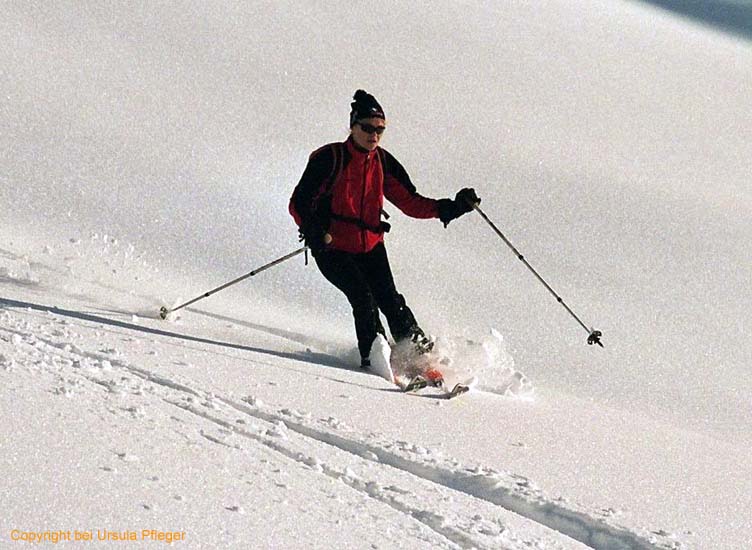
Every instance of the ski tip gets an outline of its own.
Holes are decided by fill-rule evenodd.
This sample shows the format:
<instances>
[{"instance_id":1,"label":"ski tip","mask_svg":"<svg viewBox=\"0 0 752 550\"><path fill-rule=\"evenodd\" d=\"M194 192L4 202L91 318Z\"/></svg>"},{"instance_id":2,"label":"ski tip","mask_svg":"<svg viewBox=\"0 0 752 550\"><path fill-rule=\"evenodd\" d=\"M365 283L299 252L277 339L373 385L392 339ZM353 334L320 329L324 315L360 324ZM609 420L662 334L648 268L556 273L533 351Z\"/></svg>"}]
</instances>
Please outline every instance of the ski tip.
<instances>
[{"instance_id":1,"label":"ski tip","mask_svg":"<svg viewBox=\"0 0 752 550\"><path fill-rule=\"evenodd\" d=\"M452 399L461 395L467 393L471 391L471 386L464 384L456 384L453 389L446 394L448 399Z\"/></svg>"}]
</instances>

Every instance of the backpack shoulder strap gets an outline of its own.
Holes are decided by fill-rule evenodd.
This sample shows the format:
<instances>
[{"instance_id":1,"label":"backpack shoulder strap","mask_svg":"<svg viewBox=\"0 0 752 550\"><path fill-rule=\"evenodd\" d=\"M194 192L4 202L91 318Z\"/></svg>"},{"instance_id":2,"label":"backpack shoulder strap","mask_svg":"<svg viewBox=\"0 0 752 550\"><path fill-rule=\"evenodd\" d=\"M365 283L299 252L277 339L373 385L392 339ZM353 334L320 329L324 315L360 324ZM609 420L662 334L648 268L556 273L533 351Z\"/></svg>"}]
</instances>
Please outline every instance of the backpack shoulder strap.
<instances>
[{"instance_id":1,"label":"backpack shoulder strap","mask_svg":"<svg viewBox=\"0 0 752 550\"><path fill-rule=\"evenodd\" d=\"M311 158L324 150L330 150L333 158L332 167L330 173L324 181L321 190L321 195L327 195L331 193L331 189L341 173L344 167L344 144L340 142L335 142L323 146L312 153Z\"/></svg>"}]
</instances>

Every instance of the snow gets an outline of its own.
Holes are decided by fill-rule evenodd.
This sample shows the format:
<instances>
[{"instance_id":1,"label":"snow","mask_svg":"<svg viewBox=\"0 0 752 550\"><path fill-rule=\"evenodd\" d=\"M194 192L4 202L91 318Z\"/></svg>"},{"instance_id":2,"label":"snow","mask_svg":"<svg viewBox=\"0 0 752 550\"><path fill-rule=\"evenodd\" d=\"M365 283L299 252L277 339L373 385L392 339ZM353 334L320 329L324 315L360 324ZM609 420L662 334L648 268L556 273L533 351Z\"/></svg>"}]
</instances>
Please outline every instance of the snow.
<instances>
[{"instance_id":1,"label":"snow","mask_svg":"<svg viewBox=\"0 0 752 550\"><path fill-rule=\"evenodd\" d=\"M363 6L291 1L207 3L187 0L168 3L10 3L0 20L0 235L0 546L83 547L82 536L99 546L152 547L168 537L184 548L744 548L752 546L752 498L749 306L752 296L750 88L752 69L750 37L692 7L691 14L662 2L605 2L379 4L377 17ZM469 184L483 197L482 208L584 322L603 332L604 349L586 344L587 335L474 212L450 224L405 218L393 207L387 243L398 287L459 378L476 374L479 383L470 394L448 401L429 391L406 396L385 378L361 371L348 304L301 255L161 320L158 314L299 248L286 203L312 149L346 136L350 97L358 87L377 96L390 123L382 144L400 159L423 194L442 198Z\"/></svg>"},{"instance_id":2,"label":"snow","mask_svg":"<svg viewBox=\"0 0 752 550\"><path fill-rule=\"evenodd\" d=\"M373 374L393 383L396 383L395 374L392 365L392 352L390 344L383 335L377 334L376 338L373 343L369 358L371 362L369 371Z\"/></svg>"}]
</instances>

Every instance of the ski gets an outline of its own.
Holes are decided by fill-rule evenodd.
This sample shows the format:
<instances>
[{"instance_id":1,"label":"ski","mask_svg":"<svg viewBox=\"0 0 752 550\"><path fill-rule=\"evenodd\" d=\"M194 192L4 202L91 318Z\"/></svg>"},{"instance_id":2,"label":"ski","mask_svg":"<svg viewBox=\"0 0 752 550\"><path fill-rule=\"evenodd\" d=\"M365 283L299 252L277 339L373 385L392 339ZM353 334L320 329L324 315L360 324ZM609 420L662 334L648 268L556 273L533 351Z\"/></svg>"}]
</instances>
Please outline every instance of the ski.
<instances>
[{"instance_id":1,"label":"ski","mask_svg":"<svg viewBox=\"0 0 752 550\"><path fill-rule=\"evenodd\" d=\"M428 380L419 375L417 375L404 386L403 391L407 393L416 391L425 388L429 385Z\"/></svg>"},{"instance_id":2,"label":"ski","mask_svg":"<svg viewBox=\"0 0 752 550\"><path fill-rule=\"evenodd\" d=\"M452 399L469 392L477 380L474 378L464 383L457 383L450 391L445 385L443 378L437 378L433 380L429 380L420 374L412 378L402 389L406 393L412 393L428 387L434 387L442 389L445 392L441 395L447 399Z\"/></svg>"},{"instance_id":3,"label":"ski","mask_svg":"<svg viewBox=\"0 0 752 550\"><path fill-rule=\"evenodd\" d=\"M442 373L434 368L430 368L424 372L415 376L404 386L403 390L406 392L410 392L419 390L429 386L444 388L444 381Z\"/></svg>"},{"instance_id":4,"label":"ski","mask_svg":"<svg viewBox=\"0 0 752 550\"><path fill-rule=\"evenodd\" d=\"M470 391L471 387L469 386L471 385L458 383L454 387L452 390L445 394L447 399L452 399Z\"/></svg>"}]
</instances>

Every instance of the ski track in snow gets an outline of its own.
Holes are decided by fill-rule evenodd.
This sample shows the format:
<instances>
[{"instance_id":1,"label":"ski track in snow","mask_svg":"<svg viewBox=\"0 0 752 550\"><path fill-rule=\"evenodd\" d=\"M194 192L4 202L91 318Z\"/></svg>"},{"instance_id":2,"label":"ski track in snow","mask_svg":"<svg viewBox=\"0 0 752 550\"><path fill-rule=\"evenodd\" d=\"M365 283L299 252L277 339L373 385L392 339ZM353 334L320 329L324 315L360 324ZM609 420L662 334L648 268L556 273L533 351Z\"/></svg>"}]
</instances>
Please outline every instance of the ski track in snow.
<instances>
[{"instance_id":1,"label":"ski track in snow","mask_svg":"<svg viewBox=\"0 0 752 550\"><path fill-rule=\"evenodd\" d=\"M335 418L315 419L308 412L270 408L251 396L217 395L193 384L141 368L122 358L116 349L85 350L75 343L76 337L68 320L50 311L43 322L35 324L36 311L28 321L7 310L0 312L0 339L13 347L11 356L0 355L0 368L10 372L21 365L54 376L53 393L70 397L84 391L87 382L109 394L155 398L194 416L198 422L198 436L231 452L242 452L250 446L261 445L315 473L332 478L381 505L386 506L412 522L416 534L438 548L530 548L530 532L519 537L517 524L525 518L535 534L534 548L578 548L581 543L593 548L681 548L669 535L660 532L636 533L609 522L607 513L601 517L545 496L528 478L483 467L467 467L437 452L405 442L389 440L378 434L361 434ZM122 408L137 418L143 415L143 405Z\"/></svg>"}]
</instances>

